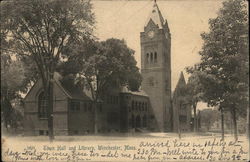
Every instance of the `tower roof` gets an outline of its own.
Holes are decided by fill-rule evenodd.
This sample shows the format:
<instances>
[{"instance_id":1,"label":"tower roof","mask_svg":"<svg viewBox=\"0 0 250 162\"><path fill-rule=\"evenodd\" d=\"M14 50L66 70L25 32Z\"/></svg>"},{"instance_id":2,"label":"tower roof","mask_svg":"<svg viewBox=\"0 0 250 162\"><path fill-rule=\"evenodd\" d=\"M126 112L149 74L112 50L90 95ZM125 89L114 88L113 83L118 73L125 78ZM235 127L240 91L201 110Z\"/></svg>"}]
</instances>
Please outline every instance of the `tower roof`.
<instances>
[{"instance_id":1,"label":"tower roof","mask_svg":"<svg viewBox=\"0 0 250 162\"><path fill-rule=\"evenodd\" d=\"M145 24L146 27L148 23L149 23L150 19L157 25L158 25L159 28L162 29L165 22L164 23L164 19L162 15L156 2L155 0L153 6L152 10L149 15Z\"/></svg>"},{"instance_id":2,"label":"tower roof","mask_svg":"<svg viewBox=\"0 0 250 162\"><path fill-rule=\"evenodd\" d=\"M174 92L174 97L176 97L176 95L185 95L183 94L179 94L182 92L179 92L183 90L182 89L186 87L186 83L182 70L177 84Z\"/></svg>"},{"instance_id":3,"label":"tower roof","mask_svg":"<svg viewBox=\"0 0 250 162\"><path fill-rule=\"evenodd\" d=\"M186 86L186 83L183 72L181 70L181 73L177 84L176 88L179 87Z\"/></svg>"}]
</instances>

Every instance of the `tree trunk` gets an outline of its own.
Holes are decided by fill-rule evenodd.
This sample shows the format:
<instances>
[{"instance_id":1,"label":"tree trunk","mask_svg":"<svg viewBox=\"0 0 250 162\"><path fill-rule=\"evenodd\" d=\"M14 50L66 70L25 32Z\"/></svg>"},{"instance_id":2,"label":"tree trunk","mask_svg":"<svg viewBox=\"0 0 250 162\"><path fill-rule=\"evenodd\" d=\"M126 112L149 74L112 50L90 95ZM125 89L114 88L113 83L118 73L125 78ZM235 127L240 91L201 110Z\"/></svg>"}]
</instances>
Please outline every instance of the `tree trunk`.
<instances>
[{"instance_id":1,"label":"tree trunk","mask_svg":"<svg viewBox=\"0 0 250 162\"><path fill-rule=\"evenodd\" d=\"M98 125L97 114L97 110L98 106L97 105L97 101L95 101L93 106L94 110L94 115L93 113L94 119L94 134L98 134Z\"/></svg>"},{"instance_id":2,"label":"tree trunk","mask_svg":"<svg viewBox=\"0 0 250 162\"><path fill-rule=\"evenodd\" d=\"M248 104L248 108L247 112L248 110L247 117L247 135L249 141L250 139L250 108ZM249 151L250 149L250 144L249 146ZM249 155L250 157L250 154ZM249 159L250 159L250 158L249 157Z\"/></svg>"},{"instance_id":3,"label":"tree trunk","mask_svg":"<svg viewBox=\"0 0 250 162\"><path fill-rule=\"evenodd\" d=\"M222 107L220 108L221 114L221 130L222 136L222 140L224 140L224 112Z\"/></svg>"},{"instance_id":4,"label":"tree trunk","mask_svg":"<svg viewBox=\"0 0 250 162\"><path fill-rule=\"evenodd\" d=\"M233 121L234 135L235 142L236 141L238 141L237 127L237 123L236 114L235 107L232 107L231 113Z\"/></svg>"},{"instance_id":5,"label":"tree trunk","mask_svg":"<svg viewBox=\"0 0 250 162\"><path fill-rule=\"evenodd\" d=\"M193 123L194 128L194 132L197 132L197 119L196 110L196 106L197 105L193 104L194 116L194 125Z\"/></svg>"},{"instance_id":6,"label":"tree trunk","mask_svg":"<svg viewBox=\"0 0 250 162\"><path fill-rule=\"evenodd\" d=\"M49 139L52 143L54 139L53 124L53 95L54 97L53 90L53 75L49 81L48 94L48 129Z\"/></svg>"},{"instance_id":7,"label":"tree trunk","mask_svg":"<svg viewBox=\"0 0 250 162\"><path fill-rule=\"evenodd\" d=\"M181 129L180 118L180 114L179 110L180 110L182 106L181 101L180 103L179 108L177 112L179 113L177 113L178 115L178 131L179 139L181 139Z\"/></svg>"}]
</instances>

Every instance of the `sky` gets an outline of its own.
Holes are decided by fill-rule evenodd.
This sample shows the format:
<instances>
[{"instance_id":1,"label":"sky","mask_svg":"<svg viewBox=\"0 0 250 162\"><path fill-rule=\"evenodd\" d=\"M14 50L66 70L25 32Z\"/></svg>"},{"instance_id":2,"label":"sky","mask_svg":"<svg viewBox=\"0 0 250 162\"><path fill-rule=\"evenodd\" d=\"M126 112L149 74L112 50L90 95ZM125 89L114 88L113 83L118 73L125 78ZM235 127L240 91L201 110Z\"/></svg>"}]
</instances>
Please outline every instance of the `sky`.
<instances>
[{"instance_id":1,"label":"sky","mask_svg":"<svg viewBox=\"0 0 250 162\"><path fill-rule=\"evenodd\" d=\"M157 0L158 6L162 14L164 19L167 19L171 35L171 50L172 90L173 91L178 81L181 71L183 71L187 82L188 76L185 71L185 67L194 65L194 64L199 62L200 58L198 53L201 49L203 43L200 34L203 32L208 32L209 30L208 20L211 18L215 18L220 7L222 7L222 0ZM137 62L137 66L141 68L140 49L140 32L142 32L147 18L151 11L154 3L152 0L138 0L134 1L130 0L118 0L114 1L102 0L93 0L92 2L96 20L96 26L94 34L101 40L105 40L109 38L115 38L124 39L129 47L135 50L135 58ZM205 104L200 106L206 106Z\"/></svg>"}]
</instances>

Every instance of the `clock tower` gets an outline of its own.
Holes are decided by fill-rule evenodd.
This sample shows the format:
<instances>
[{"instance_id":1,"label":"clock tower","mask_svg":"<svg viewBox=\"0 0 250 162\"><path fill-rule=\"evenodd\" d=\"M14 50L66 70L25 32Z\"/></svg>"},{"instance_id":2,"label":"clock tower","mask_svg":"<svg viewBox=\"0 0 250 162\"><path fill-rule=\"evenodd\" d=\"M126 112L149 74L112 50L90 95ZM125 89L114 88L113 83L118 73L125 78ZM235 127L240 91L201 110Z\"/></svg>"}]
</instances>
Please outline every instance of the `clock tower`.
<instances>
[{"instance_id":1,"label":"clock tower","mask_svg":"<svg viewBox=\"0 0 250 162\"><path fill-rule=\"evenodd\" d=\"M156 2L154 2L153 7L146 22L144 27L144 31L140 33L141 49L141 71L143 79L142 84L142 89L148 94L150 101L151 106L157 125L156 127L158 131L164 132L167 131L171 131L172 122L171 117L172 117L171 94L171 36L168 25L167 20L164 19L160 11Z\"/></svg>"}]
</instances>

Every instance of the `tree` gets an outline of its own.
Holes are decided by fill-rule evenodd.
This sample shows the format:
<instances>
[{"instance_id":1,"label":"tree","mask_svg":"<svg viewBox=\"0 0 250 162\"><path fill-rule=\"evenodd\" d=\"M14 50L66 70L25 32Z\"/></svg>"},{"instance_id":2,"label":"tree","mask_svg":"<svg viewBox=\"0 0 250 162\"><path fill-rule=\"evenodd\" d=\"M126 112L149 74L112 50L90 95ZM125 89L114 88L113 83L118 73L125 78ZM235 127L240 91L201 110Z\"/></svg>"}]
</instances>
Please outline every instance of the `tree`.
<instances>
[{"instance_id":1,"label":"tree","mask_svg":"<svg viewBox=\"0 0 250 162\"><path fill-rule=\"evenodd\" d=\"M207 127L207 131L209 131L211 127L214 123L215 121L219 119L219 115L217 110L209 109L204 109L200 111L200 114L201 122L205 124L204 125Z\"/></svg>"},{"instance_id":2,"label":"tree","mask_svg":"<svg viewBox=\"0 0 250 162\"><path fill-rule=\"evenodd\" d=\"M223 2L223 7L219 11L217 17L209 20L210 29L209 33L205 33L201 34L204 43L202 49L199 54L201 55L201 62L197 66L198 71L203 73L201 81L205 88L204 93L205 99L208 103L208 104L213 106L218 105L223 115L223 111L230 111L233 120L235 140L237 140L237 114L241 113L246 111L248 100L248 78L248 67L249 57L247 51L247 45L248 27L247 23L248 21L246 5L243 0L230 0Z\"/></svg>"},{"instance_id":3,"label":"tree","mask_svg":"<svg viewBox=\"0 0 250 162\"><path fill-rule=\"evenodd\" d=\"M30 87L31 83L35 81L37 77L36 72L37 72L34 67L34 65L29 58L24 58L26 57L21 58L14 54L12 50L7 50L10 49L10 43L8 40L7 36L8 30L1 30L0 36L1 38L1 113L2 121L8 132L8 127L13 128L15 124L20 118L17 118L17 115L20 114L18 108L16 111L15 106L11 106L14 101L16 103L19 102L19 105L22 99L20 93L26 93Z\"/></svg>"},{"instance_id":4,"label":"tree","mask_svg":"<svg viewBox=\"0 0 250 162\"><path fill-rule=\"evenodd\" d=\"M42 79L44 92L48 101L48 124L50 140L53 140L53 86L53 76L57 65L63 56L61 51L67 46L78 40L84 40L90 38L91 36L94 20L90 2L86 0L81 0L77 1L71 0L60 0L46 1L40 0L24 1L15 0L13 1L5 1L1 3L1 23L1 30L6 31L7 33L8 41L10 45L6 50L12 51L17 55L30 57L34 61L40 77Z\"/></svg>"},{"instance_id":5,"label":"tree","mask_svg":"<svg viewBox=\"0 0 250 162\"><path fill-rule=\"evenodd\" d=\"M1 111L2 121L7 130L8 130L8 126L13 127L13 124L15 120L14 115L15 112L11 104L11 101L20 97L19 91L21 91L25 85L25 79L26 69L22 62L20 60L16 60L16 61L11 60L10 56L5 53L2 53L1 56Z\"/></svg>"},{"instance_id":6,"label":"tree","mask_svg":"<svg viewBox=\"0 0 250 162\"><path fill-rule=\"evenodd\" d=\"M76 76L76 80L80 82L91 91L92 97L95 103L95 133L97 133L96 107L98 102L101 101L106 91L110 88L119 88L122 86L127 86L131 90L135 91L139 89L142 79L137 66L136 68L136 62L134 58L134 51L127 46L124 40L121 40L112 38L105 41L99 42L92 41L84 42L84 44L79 44L74 48L69 48L67 54L70 50L74 50L69 53L73 53L69 60L62 65L63 69L63 75L73 74Z\"/></svg>"},{"instance_id":7,"label":"tree","mask_svg":"<svg viewBox=\"0 0 250 162\"><path fill-rule=\"evenodd\" d=\"M190 69L187 69L188 72L192 73L188 80L187 87L187 91L189 98L189 102L190 100L193 109L194 115L194 131L196 132L198 129L197 114L196 110L197 106L197 103L202 100L203 92L202 85L199 78L199 72L197 71L190 71Z\"/></svg>"}]
</instances>

